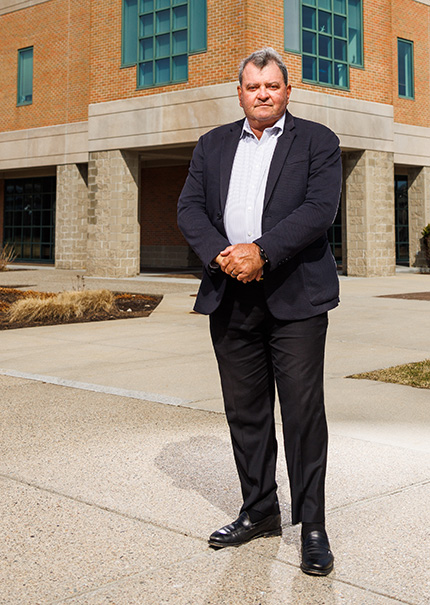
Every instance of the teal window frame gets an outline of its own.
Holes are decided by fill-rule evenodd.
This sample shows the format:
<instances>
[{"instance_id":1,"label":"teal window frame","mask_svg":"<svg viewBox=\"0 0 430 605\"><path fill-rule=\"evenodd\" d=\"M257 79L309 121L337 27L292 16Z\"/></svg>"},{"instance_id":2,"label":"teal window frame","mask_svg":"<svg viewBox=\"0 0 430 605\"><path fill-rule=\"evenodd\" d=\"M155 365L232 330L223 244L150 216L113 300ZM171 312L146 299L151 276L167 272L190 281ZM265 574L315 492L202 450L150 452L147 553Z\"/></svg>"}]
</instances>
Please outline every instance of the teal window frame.
<instances>
[{"instance_id":1,"label":"teal window frame","mask_svg":"<svg viewBox=\"0 0 430 605\"><path fill-rule=\"evenodd\" d=\"M284 47L287 52L294 52L302 55L302 77L304 81L328 87L344 89L349 89L349 67L364 67L363 52L363 13L362 0L284 0Z\"/></svg>"},{"instance_id":2,"label":"teal window frame","mask_svg":"<svg viewBox=\"0 0 430 605\"><path fill-rule=\"evenodd\" d=\"M157 87L188 81L189 17L189 0L140 0L139 12L138 39L137 88Z\"/></svg>"},{"instance_id":3,"label":"teal window frame","mask_svg":"<svg viewBox=\"0 0 430 605\"><path fill-rule=\"evenodd\" d=\"M398 38L397 42L398 50L397 54L398 56L398 97L412 100L415 98L414 81L414 46L413 41Z\"/></svg>"},{"instance_id":4,"label":"teal window frame","mask_svg":"<svg viewBox=\"0 0 430 605\"><path fill-rule=\"evenodd\" d=\"M138 6L139 0L122 0L122 26L121 49L121 67L128 67L136 65L138 48L137 47L138 25Z\"/></svg>"},{"instance_id":5,"label":"teal window frame","mask_svg":"<svg viewBox=\"0 0 430 605\"><path fill-rule=\"evenodd\" d=\"M121 67L128 67L137 65L137 88L166 85L188 80L188 56L202 53L207 51L207 0L122 0L122 9ZM148 56L149 39L152 35L153 39L152 50L153 57L152 73L156 73L156 60L169 58L169 77L152 78L152 84L145 82L144 72L149 70L150 60ZM161 32L145 30L143 23L152 12L153 28L159 12L170 10L170 19L158 25L166 31ZM162 50L157 40L161 34L170 36L170 40L164 39L164 48L169 55L157 56ZM178 22L178 13L183 12Z\"/></svg>"},{"instance_id":6,"label":"teal window frame","mask_svg":"<svg viewBox=\"0 0 430 605\"><path fill-rule=\"evenodd\" d=\"M17 88L17 106L29 105L33 103L33 71L34 47L27 47L18 50Z\"/></svg>"}]
</instances>

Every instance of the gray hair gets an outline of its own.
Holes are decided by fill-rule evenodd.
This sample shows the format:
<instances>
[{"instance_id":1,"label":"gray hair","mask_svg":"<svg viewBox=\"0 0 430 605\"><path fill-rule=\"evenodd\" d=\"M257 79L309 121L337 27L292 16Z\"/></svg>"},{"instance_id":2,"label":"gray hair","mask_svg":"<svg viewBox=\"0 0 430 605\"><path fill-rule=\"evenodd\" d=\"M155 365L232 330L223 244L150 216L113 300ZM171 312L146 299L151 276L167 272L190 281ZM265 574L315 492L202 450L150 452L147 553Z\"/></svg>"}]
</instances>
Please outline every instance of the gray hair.
<instances>
[{"instance_id":1,"label":"gray hair","mask_svg":"<svg viewBox=\"0 0 430 605\"><path fill-rule=\"evenodd\" d=\"M242 61L239 67L239 82L242 87L243 71L248 63L254 64L257 68L261 69L271 62L275 63L281 71L285 84L288 85L288 73L287 68L278 52L270 47L265 47L262 49L254 52Z\"/></svg>"}]
</instances>

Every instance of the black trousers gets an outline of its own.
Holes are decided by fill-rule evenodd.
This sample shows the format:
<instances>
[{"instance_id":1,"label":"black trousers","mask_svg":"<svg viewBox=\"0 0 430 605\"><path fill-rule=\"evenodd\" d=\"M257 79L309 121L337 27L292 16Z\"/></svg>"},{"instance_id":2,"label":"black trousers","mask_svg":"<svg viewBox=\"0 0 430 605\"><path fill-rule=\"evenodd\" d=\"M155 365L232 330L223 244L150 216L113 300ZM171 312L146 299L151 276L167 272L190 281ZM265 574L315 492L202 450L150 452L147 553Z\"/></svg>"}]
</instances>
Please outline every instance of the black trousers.
<instances>
[{"instance_id":1,"label":"black trousers","mask_svg":"<svg viewBox=\"0 0 430 605\"><path fill-rule=\"evenodd\" d=\"M274 417L275 384L278 392L283 426L283 432L292 503L292 523L307 522L323 522L325 518L325 480L328 436L324 405L323 382L324 353L328 320L327 313L299 321L281 321L272 316L266 305L262 281L245 284L229 279L226 293L220 306L210 317L211 336L218 363L226 413L243 497L242 511L263 515L276 514L279 510L275 476L277 452Z\"/></svg>"}]
</instances>

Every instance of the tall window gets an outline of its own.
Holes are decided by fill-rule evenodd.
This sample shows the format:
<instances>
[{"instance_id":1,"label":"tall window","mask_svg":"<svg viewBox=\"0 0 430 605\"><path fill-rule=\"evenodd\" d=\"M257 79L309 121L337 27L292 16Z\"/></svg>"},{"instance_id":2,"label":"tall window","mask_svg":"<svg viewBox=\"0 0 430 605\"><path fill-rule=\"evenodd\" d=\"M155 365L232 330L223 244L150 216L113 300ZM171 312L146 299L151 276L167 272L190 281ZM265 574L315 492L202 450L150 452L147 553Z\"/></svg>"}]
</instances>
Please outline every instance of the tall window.
<instances>
[{"instance_id":1,"label":"tall window","mask_svg":"<svg viewBox=\"0 0 430 605\"><path fill-rule=\"evenodd\" d=\"M18 50L18 71L17 94L17 105L27 105L32 103L33 99L33 47Z\"/></svg>"},{"instance_id":2,"label":"tall window","mask_svg":"<svg viewBox=\"0 0 430 605\"><path fill-rule=\"evenodd\" d=\"M405 40L398 39L398 93L400 97L412 99L414 98L414 81L413 58L413 42Z\"/></svg>"},{"instance_id":3,"label":"tall window","mask_svg":"<svg viewBox=\"0 0 430 605\"><path fill-rule=\"evenodd\" d=\"M284 22L285 26L285 50L302 53L302 75L305 80L328 86L347 88L349 84L349 65L363 66L362 5L362 0L284 0L285 4Z\"/></svg>"},{"instance_id":4,"label":"tall window","mask_svg":"<svg viewBox=\"0 0 430 605\"><path fill-rule=\"evenodd\" d=\"M138 24L138 0L123 0L122 9L122 65L127 66L136 64L137 58L137 46Z\"/></svg>"},{"instance_id":5,"label":"tall window","mask_svg":"<svg viewBox=\"0 0 430 605\"><path fill-rule=\"evenodd\" d=\"M138 71L138 86L142 87L166 84L173 82L186 81L188 76L188 0L143 0L140 7L139 22Z\"/></svg>"},{"instance_id":6,"label":"tall window","mask_svg":"<svg viewBox=\"0 0 430 605\"><path fill-rule=\"evenodd\" d=\"M207 48L207 0L122 0L122 54L121 62L123 67L137 65L137 87L155 86L184 81L188 79L188 55L206 52Z\"/></svg>"}]
</instances>

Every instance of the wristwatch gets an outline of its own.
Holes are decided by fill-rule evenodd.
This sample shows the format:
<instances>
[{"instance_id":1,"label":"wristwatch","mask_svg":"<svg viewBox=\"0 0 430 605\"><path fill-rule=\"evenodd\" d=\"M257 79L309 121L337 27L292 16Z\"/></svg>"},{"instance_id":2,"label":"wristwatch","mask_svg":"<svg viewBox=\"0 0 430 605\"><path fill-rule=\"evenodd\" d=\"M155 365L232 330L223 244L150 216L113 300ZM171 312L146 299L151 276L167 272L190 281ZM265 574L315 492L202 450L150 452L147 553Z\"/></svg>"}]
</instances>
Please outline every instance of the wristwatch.
<instances>
[{"instance_id":1,"label":"wristwatch","mask_svg":"<svg viewBox=\"0 0 430 605\"><path fill-rule=\"evenodd\" d=\"M258 244L256 244L259 248L260 252L260 256L262 260L263 260L265 264L268 264L269 262L268 256L267 255L263 248Z\"/></svg>"}]
</instances>

